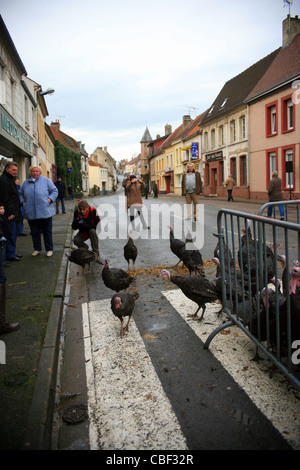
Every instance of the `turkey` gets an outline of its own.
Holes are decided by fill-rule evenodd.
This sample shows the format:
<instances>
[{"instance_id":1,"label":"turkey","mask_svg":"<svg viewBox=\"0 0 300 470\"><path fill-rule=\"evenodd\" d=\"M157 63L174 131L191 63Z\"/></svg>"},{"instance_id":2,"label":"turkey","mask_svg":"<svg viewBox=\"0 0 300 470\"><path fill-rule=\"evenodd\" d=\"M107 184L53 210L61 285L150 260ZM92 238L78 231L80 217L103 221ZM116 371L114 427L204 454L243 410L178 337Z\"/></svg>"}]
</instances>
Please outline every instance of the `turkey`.
<instances>
[{"instance_id":1,"label":"turkey","mask_svg":"<svg viewBox=\"0 0 300 470\"><path fill-rule=\"evenodd\" d=\"M109 259L105 259L105 264L102 271L102 278L105 286L117 292L127 289L133 281L135 279L123 270L116 268L109 268Z\"/></svg>"},{"instance_id":2,"label":"turkey","mask_svg":"<svg viewBox=\"0 0 300 470\"><path fill-rule=\"evenodd\" d=\"M121 330L120 335L123 339L124 332L128 330L129 323L135 306L135 301L139 296L138 292L132 293L134 294L128 293L117 293L112 297L111 302L111 308L114 315L120 319L121 323ZM123 325L125 316L129 317L127 323L125 327Z\"/></svg>"},{"instance_id":3,"label":"turkey","mask_svg":"<svg viewBox=\"0 0 300 470\"><path fill-rule=\"evenodd\" d=\"M300 266L294 266L291 273L290 288L290 292L291 314L291 318L292 326L291 324L292 341L299 340L300 336Z\"/></svg>"},{"instance_id":4,"label":"turkey","mask_svg":"<svg viewBox=\"0 0 300 470\"><path fill-rule=\"evenodd\" d=\"M66 253L67 258L68 257L69 261L78 265L82 267L82 273L79 275L82 275L90 273L90 263L96 260L96 254L91 251L85 248L77 248L70 253ZM85 270L85 265L88 265L88 270L86 273Z\"/></svg>"},{"instance_id":5,"label":"turkey","mask_svg":"<svg viewBox=\"0 0 300 470\"><path fill-rule=\"evenodd\" d=\"M257 279L256 275L259 274L259 269L257 261L260 252L259 247L259 242L254 240L252 237L250 227L250 222L247 218L247 232L245 228L242 231L243 234L241 238L241 248L238 252L238 261L240 269L243 270L244 275L250 277L251 286L253 291L255 290L256 279ZM263 278L262 281L264 285L268 284L274 276L276 259L274 255L274 244L272 244L272 249L266 245L262 247L262 253L263 269L262 274Z\"/></svg>"},{"instance_id":6,"label":"turkey","mask_svg":"<svg viewBox=\"0 0 300 470\"><path fill-rule=\"evenodd\" d=\"M284 295L286 295L288 290L288 275L289 277L288 270L286 264L286 256L284 255L279 255L277 258L280 262L283 270L282 275L282 291Z\"/></svg>"},{"instance_id":7,"label":"turkey","mask_svg":"<svg viewBox=\"0 0 300 470\"><path fill-rule=\"evenodd\" d=\"M230 266L231 265L233 265L233 260L231 251L223 238L223 245L224 257L226 265L227 265L229 261ZM220 260L220 241L218 241L214 251L214 258L219 258ZM224 228L222 225L222 232L224 238Z\"/></svg>"},{"instance_id":8,"label":"turkey","mask_svg":"<svg viewBox=\"0 0 300 470\"><path fill-rule=\"evenodd\" d=\"M170 248L173 253L180 259L174 267L176 267L182 260L182 254L185 249L185 244L182 240L178 239L175 239L174 236L173 227L171 226L169 226L170 232Z\"/></svg>"},{"instance_id":9,"label":"turkey","mask_svg":"<svg viewBox=\"0 0 300 470\"><path fill-rule=\"evenodd\" d=\"M232 299L235 300L237 296L240 302L245 296L245 290L246 286L242 284L242 280L241 277L240 272L236 271L233 266L229 266L225 264L225 283L227 298L229 299L231 294ZM221 296L222 289L222 285L221 268L219 257L215 257L211 260L217 265L216 278L216 287L219 294Z\"/></svg>"},{"instance_id":10,"label":"turkey","mask_svg":"<svg viewBox=\"0 0 300 470\"><path fill-rule=\"evenodd\" d=\"M130 231L129 236L129 238L125 246L124 247L124 257L126 260L128 264L128 271L129 269L130 259L133 263L133 270L135 270L135 261L137 257L138 253L137 247L136 246L133 241L132 236L132 231Z\"/></svg>"},{"instance_id":11,"label":"turkey","mask_svg":"<svg viewBox=\"0 0 300 470\"><path fill-rule=\"evenodd\" d=\"M202 308L202 312L201 317L196 320L200 321L203 319L206 308L206 303L214 302L219 299L218 293L215 285L203 276L183 276L177 275L173 276L168 270L164 269L161 272L162 277L166 278L179 287L185 296L196 303L197 303L198 307L194 314L189 314L192 318L196 319L197 315L198 311Z\"/></svg>"},{"instance_id":12,"label":"turkey","mask_svg":"<svg viewBox=\"0 0 300 470\"><path fill-rule=\"evenodd\" d=\"M192 244L192 239L188 238L187 237L185 244L185 248L182 252L181 254L181 258L184 264L188 269L191 275L192 271L196 274L204 275L203 260L200 250L194 248Z\"/></svg>"}]
</instances>

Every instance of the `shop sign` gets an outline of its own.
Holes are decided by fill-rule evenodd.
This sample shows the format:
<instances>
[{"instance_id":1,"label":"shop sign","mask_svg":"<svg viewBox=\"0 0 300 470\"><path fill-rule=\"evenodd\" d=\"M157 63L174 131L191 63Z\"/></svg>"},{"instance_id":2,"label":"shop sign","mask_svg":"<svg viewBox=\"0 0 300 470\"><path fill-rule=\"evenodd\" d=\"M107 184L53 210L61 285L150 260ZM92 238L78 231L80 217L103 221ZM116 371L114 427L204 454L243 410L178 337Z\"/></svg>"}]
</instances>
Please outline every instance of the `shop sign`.
<instances>
[{"instance_id":1,"label":"shop sign","mask_svg":"<svg viewBox=\"0 0 300 470\"><path fill-rule=\"evenodd\" d=\"M197 160L199 157L199 144L197 143L192 143L191 146L191 160Z\"/></svg>"},{"instance_id":2,"label":"shop sign","mask_svg":"<svg viewBox=\"0 0 300 470\"><path fill-rule=\"evenodd\" d=\"M7 137L14 143L27 152L33 154L33 141L31 137L15 122L10 118L8 118L2 111L1 116L1 127L5 132ZM3 132L2 135L6 135Z\"/></svg>"},{"instance_id":3,"label":"shop sign","mask_svg":"<svg viewBox=\"0 0 300 470\"><path fill-rule=\"evenodd\" d=\"M207 154L206 157L206 162L211 162L221 160L223 159L223 151L219 151L211 154Z\"/></svg>"}]
</instances>

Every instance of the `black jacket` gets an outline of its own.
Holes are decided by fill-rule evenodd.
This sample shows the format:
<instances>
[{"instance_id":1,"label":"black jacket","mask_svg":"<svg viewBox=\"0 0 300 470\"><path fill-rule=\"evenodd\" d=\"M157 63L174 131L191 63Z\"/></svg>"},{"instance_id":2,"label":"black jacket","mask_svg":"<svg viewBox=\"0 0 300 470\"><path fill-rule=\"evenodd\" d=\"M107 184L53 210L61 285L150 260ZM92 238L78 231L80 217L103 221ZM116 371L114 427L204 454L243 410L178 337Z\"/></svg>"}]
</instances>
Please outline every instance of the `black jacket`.
<instances>
[{"instance_id":1,"label":"black jacket","mask_svg":"<svg viewBox=\"0 0 300 470\"><path fill-rule=\"evenodd\" d=\"M97 224L100 222L100 218L98 214L96 209L92 207L90 207L86 215L82 216L76 209L74 212L74 216L72 224L72 228L73 230L77 230L78 229L81 235L82 235L86 238L88 238L89 234L89 230L94 229L96 229Z\"/></svg>"},{"instance_id":2,"label":"black jacket","mask_svg":"<svg viewBox=\"0 0 300 470\"><path fill-rule=\"evenodd\" d=\"M19 193L15 183L14 178L11 174L4 170L3 174L0 177L0 200L4 205L5 211L5 215L8 219L9 216L14 215L16 220L22 219L20 202Z\"/></svg>"},{"instance_id":3,"label":"black jacket","mask_svg":"<svg viewBox=\"0 0 300 470\"><path fill-rule=\"evenodd\" d=\"M65 183L62 181L57 181L54 183L58 190L58 198L61 199L65 197L66 189Z\"/></svg>"},{"instance_id":4,"label":"black jacket","mask_svg":"<svg viewBox=\"0 0 300 470\"><path fill-rule=\"evenodd\" d=\"M7 239L10 235L10 230L9 225L7 219L5 215L0 215L0 238L4 237Z\"/></svg>"}]
</instances>

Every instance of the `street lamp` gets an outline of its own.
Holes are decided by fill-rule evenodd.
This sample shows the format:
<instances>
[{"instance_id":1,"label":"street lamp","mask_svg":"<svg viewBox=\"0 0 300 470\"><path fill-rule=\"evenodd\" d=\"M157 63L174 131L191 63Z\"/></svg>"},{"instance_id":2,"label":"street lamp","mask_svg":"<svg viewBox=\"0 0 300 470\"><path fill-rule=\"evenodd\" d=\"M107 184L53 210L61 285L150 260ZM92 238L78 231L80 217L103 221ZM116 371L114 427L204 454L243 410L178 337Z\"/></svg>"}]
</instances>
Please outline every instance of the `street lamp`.
<instances>
[{"instance_id":1,"label":"street lamp","mask_svg":"<svg viewBox=\"0 0 300 470\"><path fill-rule=\"evenodd\" d=\"M49 95L50 95L54 94L55 90L52 88L48 88L47 90L43 91L41 91L39 92L40 96ZM42 89L41 87L40 90Z\"/></svg>"}]
</instances>

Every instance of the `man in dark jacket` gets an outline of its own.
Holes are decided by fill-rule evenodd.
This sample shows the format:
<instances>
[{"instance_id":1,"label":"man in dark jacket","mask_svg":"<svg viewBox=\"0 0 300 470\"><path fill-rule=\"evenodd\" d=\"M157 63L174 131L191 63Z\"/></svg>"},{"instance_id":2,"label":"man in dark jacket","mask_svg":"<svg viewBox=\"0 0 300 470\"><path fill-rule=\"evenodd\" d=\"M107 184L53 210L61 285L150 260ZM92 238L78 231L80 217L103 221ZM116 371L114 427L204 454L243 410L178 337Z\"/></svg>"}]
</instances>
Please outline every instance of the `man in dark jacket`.
<instances>
[{"instance_id":1,"label":"man in dark jacket","mask_svg":"<svg viewBox=\"0 0 300 470\"><path fill-rule=\"evenodd\" d=\"M65 214L65 207L64 203L65 199L66 189L65 183L63 182L60 176L57 176L57 181L54 183L58 190L58 196L56 200L56 214L59 214L59 201L61 201L62 211L63 214Z\"/></svg>"},{"instance_id":2,"label":"man in dark jacket","mask_svg":"<svg viewBox=\"0 0 300 470\"><path fill-rule=\"evenodd\" d=\"M182 195L184 195L186 199L187 213L187 218L190 219L191 217L191 206L193 202L193 212L194 220L197 221L197 211L198 197L202 192L202 182L201 177L199 172L194 170L193 163L187 163L187 170L182 179Z\"/></svg>"},{"instance_id":3,"label":"man in dark jacket","mask_svg":"<svg viewBox=\"0 0 300 470\"><path fill-rule=\"evenodd\" d=\"M272 178L269 183L268 187L268 191L269 201L270 202L282 201L282 181L278 176L278 175L277 171L273 171L272 174ZM283 205L278 205L278 206L280 213L280 219L284 221L284 212ZM270 205L272 206L268 206L268 210L267 214L270 218L272 214L272 210L274 206Z\"/></svg>"},{"instance_id":4,"label":"man in dark jacket","mask_svg":"<svg viewBox=\"0 0 300 470\"><path fill-rule=\"evenodd\" d=\"M4 204L5 212L9 224L10 234L7 240L6 253L6 259L12 261L20 261L21 256L16 254L17 228L17 221L22 220L20 200L19 194L15 183L15 179L18 169L17 163L13 162L8 162L5 167L3 174L0 177L0 201Z\"/></svg>"},{"instance_id":5,"label":"man in dark jacket","mask_svg":"<svg viewBox=\"0 0 300 470\"><path fill-rule=\"evenodd\" d=\"M88 244L84 242L90 238L92 249L96 256L96 261L101 264L103 264L100 259L99 248L99 244L98 235L96 230L98 225L100 222L100 218L95 208L89 206L88 202L82 199L78 204L74 214L72 225L72 229L78 231L73 240L74 244L78 247L89 248ZM98 229L101 227L99 225Z\"/></svg>"}]
</instances>

